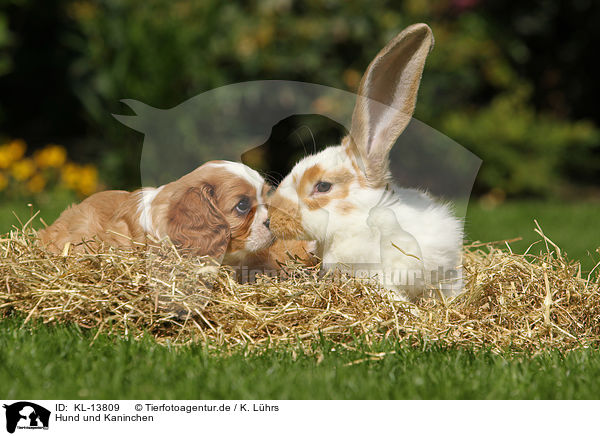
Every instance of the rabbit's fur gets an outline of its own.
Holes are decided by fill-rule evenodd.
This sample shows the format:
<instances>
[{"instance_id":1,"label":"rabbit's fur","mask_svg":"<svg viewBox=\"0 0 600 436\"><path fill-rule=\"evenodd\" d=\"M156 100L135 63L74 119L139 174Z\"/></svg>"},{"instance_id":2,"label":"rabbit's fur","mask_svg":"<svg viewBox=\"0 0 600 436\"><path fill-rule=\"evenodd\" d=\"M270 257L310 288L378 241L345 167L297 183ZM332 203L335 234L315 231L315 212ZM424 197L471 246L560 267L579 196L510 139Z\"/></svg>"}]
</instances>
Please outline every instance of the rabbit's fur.
<instances>
[{"instance_id":1,"label":"rabbit's fur","mask_svg":"<svg viewBox=\"0 0 600 436\"><path fill-rule=\"evenodd\" d=\"M325 268L336 267L344 271L378 276L385 288L396 291L400 298L416 298L433 287L450 296L461 289L461 272L462 222L454 216L449 205L437 202L424 192L394 186L389 171L389 151L409 122L414 111L419 83L426 58L434 42L430 28L423 23L406 28L376 56L362 78L352 119L350 133L342 142L301 160L283 180L270 201L270 226L275 235L283 238L316 240L318 254Z\"/></svg>"}]
</instances>

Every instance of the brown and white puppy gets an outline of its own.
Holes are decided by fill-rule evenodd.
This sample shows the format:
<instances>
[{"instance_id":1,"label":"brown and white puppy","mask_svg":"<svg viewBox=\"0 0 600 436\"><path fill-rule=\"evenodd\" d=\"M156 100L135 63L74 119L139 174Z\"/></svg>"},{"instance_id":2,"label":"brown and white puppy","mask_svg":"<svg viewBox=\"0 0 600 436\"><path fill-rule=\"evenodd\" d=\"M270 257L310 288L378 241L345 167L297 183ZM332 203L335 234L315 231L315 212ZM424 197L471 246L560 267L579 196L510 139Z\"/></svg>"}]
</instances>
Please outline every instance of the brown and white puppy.
<instances>
[{"instance_id":1,"label":"brown and white puppy","mask_svg":"<svg viewBox=\"0 0 600 436\"><path fill-rule=\"evenodd\" d=\"M175 181L156 188L143 188L133 192L121 191L105 191L94 194L79 204L70 206L51 226L38 232L39 239L53 253L62 253L68 243L76 252L97 248L97 242L104 242L114 246L127 247L141 246L168 237L183 253L193 255L207 255L222 259L226 264L240 264L247 260L257 259L256 253L263 253L257 258L264 259L269 257L263 252L273 243L274 239L269 227L265 197L270 188L256 171L240 163L225 161L211 161Z\"/></svg>"}]
</instances>

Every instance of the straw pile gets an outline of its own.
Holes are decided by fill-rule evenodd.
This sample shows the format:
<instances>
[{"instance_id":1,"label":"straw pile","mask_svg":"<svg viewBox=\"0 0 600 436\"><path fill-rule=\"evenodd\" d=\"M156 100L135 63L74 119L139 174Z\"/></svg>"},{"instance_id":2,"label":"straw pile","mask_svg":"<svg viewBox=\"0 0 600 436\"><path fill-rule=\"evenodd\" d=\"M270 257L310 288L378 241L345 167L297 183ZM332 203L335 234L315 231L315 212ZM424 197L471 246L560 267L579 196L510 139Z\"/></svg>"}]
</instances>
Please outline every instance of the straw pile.
<instances>
[{"instance_id":1,"label":"straw pile","mask_svg":"<svg viewBox=\"0 0 600 436\"><path fill-rule=\"evenodd\" d=\"M579 264L571 261L539 230L543 254L513 254L508 244L474 244L464 249L465 292L450 302L430 299L419 302L416 310L378 293L376 284L352 279L329 280L318 277L316 270L292 268L289 279L262 277L254 284L238 284L226 268L220 268L208 259L181 258L173 247L166 246L152 252L104 249L96 254L53 256L36 246L34 230L14 230L0 238L0 317L18 314L27 323L34 319L49 323L73 323L105 333L135 337L151 334L160 342L181 343L200 341L211 346L243 344L260 345L307 342L324 337L343 344L360 335L368 342L388 338L415 343L425 340L444 344L496 350L540 350L550 348L568 349L600 345L600 276L596 271L582 276Z\"/></svg>"}]
</instances>

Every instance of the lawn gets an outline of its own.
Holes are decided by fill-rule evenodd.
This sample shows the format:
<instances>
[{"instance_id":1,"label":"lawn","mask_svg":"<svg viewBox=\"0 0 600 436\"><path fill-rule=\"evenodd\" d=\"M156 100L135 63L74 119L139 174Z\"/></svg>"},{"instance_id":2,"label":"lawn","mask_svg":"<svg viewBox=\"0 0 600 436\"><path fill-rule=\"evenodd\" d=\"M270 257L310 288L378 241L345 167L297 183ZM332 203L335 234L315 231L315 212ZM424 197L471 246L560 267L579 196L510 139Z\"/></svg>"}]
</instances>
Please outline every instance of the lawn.
<instances>
[{"instance_id":1,"label":"lawn","mask_svg":"<svg viewBox=\"0 0 600 436\"><path fill-rule=\"evenodd\" d=\"M0 203L0 235L6 232L14 226L21 227L20 223L26 223L32 215L39 211L39 213L33 222L34 227L38 228L42 225L39 220L40 217L49 225L58 217L63 210L77 199L71 192L57 190L50 195L41 198L38 202L23 200L14 200L16 199L5 200Z\"/></svg>"},{"instance_id":2,"label":"lawn","mask_svg":"<svg viewBox=\"0 0 600 436\"><path fill-rule=\"evenodd\" d=\"M32 320L22 329L23 318L8 317L0 321L0 396L4 398L58 398L231 399L235 398L256 399L508 399L600 399L600 353L595 349L581 349L563 355L556 351L533 356L508 352L499 355L486 351L472 351L461 349L443 349L425 342L416 349L390 342L368 345L360 339L346 348L324 342L305 348L298 346L246 353L242 350L207 349L201 345L168 347L146 338L140 341L111 338L101 334L93 341L95 332L81 330L75 326L54 326L32 325ZM506 202L491 211L474 202L469 209L465 227L469 240L498 240L523 236L523 241L511 244L514 251L523 251L536 239L533 218L537 219L546 234L573 258L582 259L585 269L591 269L600 255L592 251L600 245L600 232L596 224L600 213L600 203L522 202ZM30 217L28 206L11 204L0 208L0 230L5 231L17 222L10 210L16 208L20 216ZM50 223L63 207L44 208L44 219Z\"/></svg>"},{"instance_id":3,"label":"lawn","mask_svg":"<svg viewBox=\"0 0 600 436\"><path fill-rule=\"evenodd\" d=\"M553 201L549 202L520 200L507 202L498 206L494 209L486 209L476 202L472 202L468 210L465 228L468 240L492 241L522 237L521 241L510 244L514 252L523 253L531 244L540 239L538 234L534 232L535 225L534 219L538 221L544 233L564 251L572 259L581 260L583 270L589 270L600 261L600 253L594 251L600 247L600 201L572 202Z\"/></svg>"},{"instance_id":4,"label":"lawn","mask_svg":"<svg viewBox=\"0 0 600 436\"><path fill-rule=\"evenodd\" d=\"M245 354L243 349L230 353L226 350L208 351L201 345L173 348L162 346L150 340L116 340L100 335L90 347L94 332L83 332L74 326L20 328L23 320L11 318L0 321L0 398L64 399L68 398L95 399L237 399L560 399L591 399L600 397L600 353L596 350L577 350L564 355L554 352L533 356L501 356L485 351L473 352L455 349L443 349L423 343L418 349L391 343L380 343L370 347L360 340L344 349L324 342L307 349L298 346Z\"/></svg>"}]
</instances>

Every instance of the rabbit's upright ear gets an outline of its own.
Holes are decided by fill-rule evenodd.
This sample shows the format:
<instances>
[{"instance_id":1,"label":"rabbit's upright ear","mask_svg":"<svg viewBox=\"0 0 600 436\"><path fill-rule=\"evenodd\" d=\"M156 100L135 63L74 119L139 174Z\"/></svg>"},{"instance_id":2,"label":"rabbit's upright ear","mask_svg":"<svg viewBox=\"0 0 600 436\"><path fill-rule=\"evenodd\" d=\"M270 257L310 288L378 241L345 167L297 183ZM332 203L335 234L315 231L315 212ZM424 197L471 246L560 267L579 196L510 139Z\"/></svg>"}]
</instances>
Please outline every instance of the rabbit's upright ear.
<instances>
[{"instance_id":1,"label":"rabbit's upright ear","mask_svg":"<svg viewBox=\"0 0 600 436\"><path fill-rule=\"evenodd\" d=\"M369 65L360 83L350 131L350 148L361 159L369 184L379 186L387 182L388 166L388 156L392 146L410 121L415 108L417 93L426 58L432 48L434 40L431 29L425 24L415 24L405 29L381 50Z\"/></svg>"}]
</instances>

